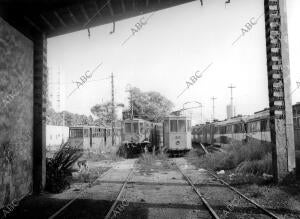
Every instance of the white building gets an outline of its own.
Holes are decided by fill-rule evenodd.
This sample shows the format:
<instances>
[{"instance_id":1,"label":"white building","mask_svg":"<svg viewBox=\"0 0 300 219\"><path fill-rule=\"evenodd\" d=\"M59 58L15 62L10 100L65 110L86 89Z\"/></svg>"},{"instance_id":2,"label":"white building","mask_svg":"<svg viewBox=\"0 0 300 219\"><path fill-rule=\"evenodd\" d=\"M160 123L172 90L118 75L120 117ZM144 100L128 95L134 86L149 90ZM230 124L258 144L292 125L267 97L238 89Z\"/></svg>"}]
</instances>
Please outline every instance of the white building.
<instances>
[{"instance_id":1,"label":"white building","mask_svg":"<svg viewBox=\"0 0 300 219\"><path fill-rule=\"evenodd\" d=\"M232 104L228 104L226 107L226 111L227 119L229 119L235 116L236 107L233 105L233 109L231 105Z\"/></svg>"},{"instance_id":2,"label":"white building","mask_svg":"<svg viewBox=\"0 0 300 219\"><path fill-rule=\"evenodd\" d=\"M51 102L52 108L57 112L61 112L64 108L65 110L65 86L61 86L64 82L64 75L60 70L56 71L49 69L48 80L48 89L49 101Z\"/></svg>"},{"instance_id":3,"label":"white building","mask_svg":"<svg viewBox=\"0 0 300 219\"><path fill-rule=\"evenodd\" d=\"M64 126L60 126L46 125L46 149L49 151L54 151L58 150L62 143L65 143L69 138L69 127Z\"/></svg>"}]
</instances>

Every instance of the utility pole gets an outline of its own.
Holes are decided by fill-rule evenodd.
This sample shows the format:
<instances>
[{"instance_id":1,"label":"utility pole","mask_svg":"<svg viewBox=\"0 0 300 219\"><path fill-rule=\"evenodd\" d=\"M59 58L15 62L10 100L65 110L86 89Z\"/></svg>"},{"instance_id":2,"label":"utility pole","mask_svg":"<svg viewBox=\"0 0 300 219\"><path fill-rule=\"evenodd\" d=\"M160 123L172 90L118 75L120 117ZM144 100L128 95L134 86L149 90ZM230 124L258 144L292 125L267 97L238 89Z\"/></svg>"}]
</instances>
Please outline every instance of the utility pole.
<instances>
[{"instance_id":1,"label":"utility pole","mask_svg":"<svg viewBox=\"0 0 300 219\"><path fill-rule=\"evenodd\" d=\"M237 87L235 87L231 84L228 88L232 89L231 90L231 114L232 112L231 116L234 117L233 103L233 89L235 88Z\"/></svg>"},{"instance_id":2,"label":"utility pole","mask_svg":"<svg viewBox=\"0 0 300 219\"><path fill-rule=\"evenodd\" d=\"M133 119L133 101L132 92L132 88L130 84L127 84L126 87L126 91L129 92L130 96L130 115L131 113L130 118Z\"/></svg>"},{"instance_id":3,"label":"utility pole","mask_svg":"<svg viewBox=\"0 0 300 219\"><path fill-rule=\"evenodd\" d=\"M112 146L114 146L114 124L115 126L114 122L115 124L114 117L115 113L114 98L114 77L112 72L111 75L111 86L112 92L111 90L112 94L112 125L111 123L112 127Z\"/></svg>"},{"instance_id":4,"label":"utility pole","mask_svg":"<svg viewBox=\"0 0 300 219\"><path fill-rule=\"evenodd\" d=\"M200 107L201 109L201 124L203 121L202 110L203 106L202 103Z\"/></svg>"},{"instance_id":5,"label":"utility pole","mask_svg":"<svg viewBox=\"0 0 300 219\"><path fill-rule=\"evenodd\" d=\"M131 107L131 119L133 119L133 100L132 91L130 88L130 101L131 105L130 103Z\"/></svg>"},{"instance_id":6,"label":"utility pole","mask_svg":"<svg viewBox=\"0 0 300 219\"><path fill-rule=\"evenodd\" d=\"M213 114L212 119L214 122L215 116L215 107L214 102L217 98L213 96L211 99L212 99L213 103Z\"/></svg>"}]
</instances>

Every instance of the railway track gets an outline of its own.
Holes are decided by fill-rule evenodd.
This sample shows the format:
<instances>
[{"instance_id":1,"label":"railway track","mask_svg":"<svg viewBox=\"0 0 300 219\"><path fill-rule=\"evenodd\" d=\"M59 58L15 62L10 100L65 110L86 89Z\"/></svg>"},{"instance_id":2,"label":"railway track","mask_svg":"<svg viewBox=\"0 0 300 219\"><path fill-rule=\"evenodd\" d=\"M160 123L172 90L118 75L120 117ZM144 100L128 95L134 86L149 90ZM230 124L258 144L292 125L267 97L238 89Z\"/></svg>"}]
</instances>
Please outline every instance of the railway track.
<instances>
[{"instance_id":1,"label":"railway track","mask_svg":"<svg viewBox=\"0 0 300 219\"><path fill-rule=\"evenodd\" d=\"M217 180L227 188L229 189L242 198L253 205L258 209L260 210L266 215L274 219L279 219L279 217L265 208L260 205L243 194L235 188L229 185L228 183L221 179L210 170L207 170L207 173L215 179ZM192 187L193 189L201 199L203 203L210 213L213 218L220 218L217 214L213 209L212 207L207 201L204 197L199 191L193 183L191 179L180 169L179 165L175 162L172 163L177 167L179 171L184 177L187 181Z\"/></svg>"},{"instance_id":2,"label":"railway track","mask_svg":"<svg viewBox=\"0 0 300 219\"><path fill-rule=\"evenodd\" d=\"M117 196L117 197L114 202L107 214L106 213L105 219L110 219L108 218L116 217L115 209L116 209L118 203L119 203L123 193L126 187L126 186L130 179L131 179L134 168L134 166L130 171L125 180L123 183L123 184Z\"/></svg>"},{"instance_id":3,"label":"railway track","mask_svg":"<svg viewBox=\"0 0 300 219\"><path fill-rule=\"evenodd\" d=\"M80 193L71 200L68 202L62 207L52 215L47 219L53 219L60 215L64 210L68 208L71 204L83 195L89 187L90 187L98 180L102 178L112 171L112 169L115 167L113 166L111 167L107 170L107 171L102 174L87 186L85 188L81 189Z\"/></svg>"},{"instance_id":4,"label":"railway track","mask_svg":"<svg viewBox=\"0 0 300 219\"><path fill-rule=\"evenodd\" d=\"M198 190L189 177L185 174L184 173L177 164L177 163L174 162L175 165L179 171L183 176L191 187L192 187L195 192L200 198L204 205L207 209L212 217L215 219L220 219L220 218L217 214L213 209L212 207L204 197Z\"/></svg>"},{"instance_id":5,"label":"railway track","mask_svg":"<svg viewBox=\"0 0 300 219\"><path fill-rule=\"evenodd\" d=\"M228 183L221 179L213 173L211 171L207 171L209 175L210 175L215 178L215 179L219 181L228 188L233 191L245 200L249 202L255 206L257 208L264 212L264 213L272 218L277 219L279 219L279 217L274 214L254 201L249 198L233 187L228 184Z\"/></svg>"}]
</instances>

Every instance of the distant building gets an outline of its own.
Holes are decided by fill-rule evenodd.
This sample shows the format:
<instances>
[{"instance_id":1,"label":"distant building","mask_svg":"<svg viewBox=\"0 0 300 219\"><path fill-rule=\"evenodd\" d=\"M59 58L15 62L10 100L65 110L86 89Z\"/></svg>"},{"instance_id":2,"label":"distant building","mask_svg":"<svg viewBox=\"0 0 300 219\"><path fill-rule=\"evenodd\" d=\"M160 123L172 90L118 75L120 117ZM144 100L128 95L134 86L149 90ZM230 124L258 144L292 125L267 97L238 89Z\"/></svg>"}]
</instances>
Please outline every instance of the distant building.
<instances>
[{"instance_id":1,"label":"distant building","mask_svg":"<svg viewBox=\"0 0 300 219\"><path fill-rule=\"evenodd\" d=\"M64 100L65 87L63 86L62 85L64 81L64 74L63 74L59 71L53 71L47 70L49 71L48 76L48 94L49 100L51 103L53 109L57 112L61 112L65 107L65 98Z\"/></svg>"},{"instance_id":2,"label":"distant building","mask_svg":"<svg viewBox=\"0 0 300 219\"><path fill-rule=\"evenodd\" d=\"M226 107L226 111L227 119L233 118L235 116L235 112L236 110L234 104L233 106L233 110L231 104L228 104Z\"/></svg>"},{"instance_id":3,"label":"distant building","mask_svg":"<svg viewBox=\"0 0 300 219\"><path fill-rule=\"evenodd\" d=\"M118 120L122 120L123 114L123 108L121 107L117 107L115 108L116 118Z\"/></svg>"},{"instance_id":4,"label":"distant building","mask_svg":"<svg viewBox=\"0 0 300 219\"><path fill-rule=\"evenodd\" d=\"M64 126L60 126L46 125L46 149L49 151L57 151L63 143L67 142L69 138L69 127Z\"/></svg>"}]
</instances>

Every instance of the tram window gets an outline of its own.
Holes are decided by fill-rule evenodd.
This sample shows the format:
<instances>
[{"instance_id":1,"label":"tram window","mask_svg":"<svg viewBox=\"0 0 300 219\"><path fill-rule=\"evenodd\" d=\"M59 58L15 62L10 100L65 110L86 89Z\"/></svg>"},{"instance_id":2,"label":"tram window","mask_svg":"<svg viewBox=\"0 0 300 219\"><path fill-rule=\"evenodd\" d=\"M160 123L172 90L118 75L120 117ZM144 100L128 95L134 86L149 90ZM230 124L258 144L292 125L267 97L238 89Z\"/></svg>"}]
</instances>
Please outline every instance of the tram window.
<instances>
[{"instance_id":1,"label":"tram window","mask_svg":"<svg viewBox=\"0 0 300 219\"><path fill-rule=\"evenodd\" d=\"M131 133L131 123L125 123L125 132L127 133Z\"/></svg>"},{"instance_id":2,"label":"tram window","mask_svg":"<svg viewBox=\"0 0 300 219\"><path fill-rule=\"evenodd\" d=\"M297 126L299 129L300 125L300 117L298 118L297 119Z\"/></svg>"},{"instance_id":3,"label":"tram window","mask_svg":"<svg viewBox=\"0 0 300 219\"><path fill-rule=\"evenodd\" d=\"M241 133L241 124L235 124L234 127L234 133Z\"/></svg>"},{"instance_id":4,"label":"tram window","mask_svg":"<svg viewBox=\"0 0 300 219\"><path fill-rule=\"evenodd\" d=\"M256 131L259 132L260 132L261 128L261 126L259 125L261 125L259 121L257 122L256 123L257 127Z\"/></svg>"},{"instance_id":5,"label":"tram window","mask_svg":"<svg viewBox=\"0 0 300 219\"><path fill-rule=\"evenodd\" d=\"M251 132L256 132L256 128L257 130L256 126L256 122L252 122L251 124L252 128L251 127Z\"/></svg>"},{"instance_id":6,"label":"tram window","mask_svg":"<svg viewBox=\"0 0 300 219\"><path fill-rule=\"evenodd\" d=\"M133 123L133 131L134 133L138 133L138 123Z\"/></svg>"},{"instance_id":7,"label":"tram window","mask_svg":"<svg viewBox=\"0 0 300 219\"><path fill-rule=\"evenodd\" d=\"M187 120L187 131L190 132L191 130L191 121L189 120Z\"/></svg>"},{"instance_id":8,"label":"tram window","mask_svg":"<svg viewBox=\"0 0 300 219\"><path fill-rule=\"evenodd\" d=\"M219 134L226 134L226 126L222 126L221 129L221 133Z\"/></svg>"},{"instance_id":9,"label":"tram window","mask_svg":"<svg viewBox=\"0 0 300 219\"><path fill-rule=\"evenodd\" d=\"M247 132L250 133L251 133L251 123L247 123Z\"/></svg>"},{"instance_id":10,"label":"tram window","mask_svg":"<svg viewBox=\"0 0 300 219\"><path fill-rule=\"evenodd\" d=\"M88 130L84 129L84 137L88 137Z\"/></svg>"},{"instance_id":11,"label":"tram window","mask_svg":"<svg viewBox=\"0 0 300 219\"><path fill-rule=\"evenodd\" d=\"M186 121L184 120L178 120L178 132L186 132Z\"/></svg>"},{"instance_id":12,"label":"tram window","mask_svg":"<svg viewBox=\"0 0 300 219\"><path fill-rule=\"evenodd\" d=\"M270 131L270 121L271 120L267 119L267 124L266 131Z\"/></svg>"},{"instance_id":13,"label":"tram window","mask_svg":"<svg viewBox=\"0 0 300 219\"><path fill-rule=\"evenodd\" d=\"M267 129L267 120L261 120L261 131L266 131Z\"/></svg>"},{"instance_id":14,"label":"tram window","mask_svg":"<svg viewBox=\"0 0 300 219\"><path fill-rule=\"evenodd\" d=\"M234 133L237 133L238 132L237 128L238 129L237 125L235 123L234 128Z\"/></svg>"},{"instance_id":15,"label":"tram window","mask_svg":"<svg viewBox=\"0 0 300 219\"><path fill-rule=\"evenodd\" d=\"M227 133L232 133L232 126L230 125L228 126L227 126L226 130L227 128Z\"/></svg>"},{"instance_id":16,"label":"tram window","mask_svg":"<svg viewBox=\"0 0 300 219\"><path fill-rule=\"evenodd\" d=\"M144 132L144 124L142 123L140 123L140 133L143 134Z\"/></svg>"},{"instance_id":17,"label":"tram window","mask_svg":"<svg viewBox=\"0 0 300 219\"><path fill-rule=\"evenodd\" d=\"M171 125L170 130L172 132L177 132L177 120L170 120L170 127Z\"/></svg>"},{"instance_id":18,"label":"tram window","mask_svg":"<svg viewBox=\"0 0 300 219\"><path fill-rule=\"evenodd\" d=\"M74 136L75 138L82 137L83 137L83 130L76 129L72 131L74 131Z\"/></svg>"},{"instance_id":19,"label":"tram window","mask_svg":"<svg viewBox=\"0 0 300 219\"><path fill-rule=\"evenodd\" d=\"M163 128L164 126L164 131L165 133L169 132L169 122L170 121L166 120L164 122Z\"/></svg>"},{"instance_id":20,"label":"tram window","mask_svg":"<svg viewBox=\"0 0 300 219\"><path fill-rule=\"evenodd\" d=\"M295 118L293 118L294 127L297 127L297 119Z\"/></svg>"}]
</instances>

